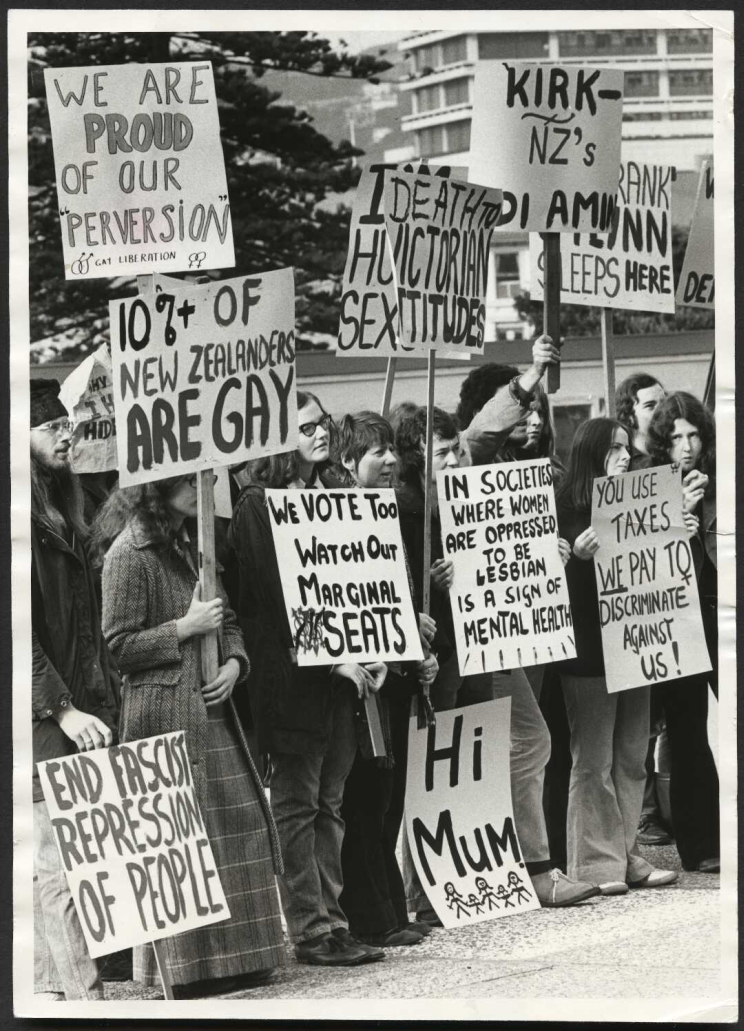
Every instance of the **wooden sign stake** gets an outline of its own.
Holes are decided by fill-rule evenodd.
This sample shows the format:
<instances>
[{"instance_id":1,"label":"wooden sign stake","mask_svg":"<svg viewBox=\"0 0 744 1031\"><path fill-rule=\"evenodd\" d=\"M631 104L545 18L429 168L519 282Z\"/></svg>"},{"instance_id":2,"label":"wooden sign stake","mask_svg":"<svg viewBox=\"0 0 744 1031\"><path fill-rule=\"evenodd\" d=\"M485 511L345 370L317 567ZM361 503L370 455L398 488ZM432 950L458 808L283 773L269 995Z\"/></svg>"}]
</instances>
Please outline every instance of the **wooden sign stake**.
<instances>
[{"instance_id":1,"label":"wooden sign stake","mask_svg":"<svg viewBox=\"0 0 744 1031\"><path fill-rule=\"evenodd\" d=\"M616 389L615 384L615 364L613 326L611 309L605 307L601 308L601 326L604 387L607 417L614 419L616 415L615 398Z\"/></svg>"},{"instance_id":2,"label":"wooden sign stake","mask_svg":"<svg viewBox=\"0 0 744 1031\"><path fill-rule=\"evenodd\" d=\"M198 550L199 574L202 601L211 601L217 594L215 536L214 487L214 475L211 469L197 473ZM217 631L199 636L203 682L207 684L214 680L218 672L219 660Z\"/></svg>"},{"instance_id":3,"label":"wooden sign stake","mask_svg":"<svg viewBox=\"0 0 744 1031\"><path fill-rule=\"evenodd\" d=\"M390 412L394 382L398 359L394 356L388 357L383 397L382 409L381 413L383 418L388 419Z\"/></svg>"},{"instance_id":4,"label":"wooden sign stake","mask_svg":"<svg viewBox=\"0 0 744 1031\"><path fill-rule=\"evenodd\" d=\"M430 578L432 533L431 528L432 501L433 427L433 417L436 352L433 348L428 354L427 377L427 417L426 426L425 479L424 492L425 496L424 513L424 556L423 579L423 609L425 614L429 614L431 605L431 589Z\"/></svg>"},{"instance_id":5,"label":"wooden sign stake","mask_svg":"<svg viewBox=\"0 0 744 1031\"><path fill-rule=\"evenodd\" d=\"M156 962L160 978L163 986L164 996L165 1000L175 1000L172 983L165 960L165 953L163 945L163 940L157 940L152 943L155 954Z\"/></svg>"},{"instance_id":6,"label":"wooden sign stake","mask_svg":"<svg viewBox=\"0 0 744 1031\"><path fill-rule=\"evenodd\" d=\"M551 337L556 347L560 347L560 299L561 277L560 233L547 232L541 234L543 242L544 295L543 300L543 333ZM547 368L546 387L548 393L556 393L560 388L560 365L551 363Z\"/></svg>"}]
</instances>

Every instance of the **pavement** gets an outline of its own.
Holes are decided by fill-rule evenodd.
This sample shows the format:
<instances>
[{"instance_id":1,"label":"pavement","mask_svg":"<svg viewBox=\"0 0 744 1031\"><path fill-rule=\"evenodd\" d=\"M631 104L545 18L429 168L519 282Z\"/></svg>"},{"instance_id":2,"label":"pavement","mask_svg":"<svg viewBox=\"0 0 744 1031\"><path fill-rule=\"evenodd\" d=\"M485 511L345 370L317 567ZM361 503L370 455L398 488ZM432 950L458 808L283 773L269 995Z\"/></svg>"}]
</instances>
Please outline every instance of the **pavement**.
<instances>
[{"instance_id":1,"label":"pavement","mask_svg":"<svg viewBox=\"0 0 744 1031\"><path fill-rule=\"evenodd\" d=\"M681 870L676 885L658 889L633 890L626 896L595 898L572 908L534 911L454 929L436 929L419 945L388 949L385 961L354 968L327 969L298 965L288 944L287 965L279 969L271 984L214 998L264 1000L381 1000L570 999L647 1000L722 999L719 876L682 872L675 846L640 849L657 868ZM145 989L133 982L113 982L106 985L107 998L125 1000L162 998L160 991ZM620 1020L625 1010L611 1010Z\"/></svg>"}]
</instances>

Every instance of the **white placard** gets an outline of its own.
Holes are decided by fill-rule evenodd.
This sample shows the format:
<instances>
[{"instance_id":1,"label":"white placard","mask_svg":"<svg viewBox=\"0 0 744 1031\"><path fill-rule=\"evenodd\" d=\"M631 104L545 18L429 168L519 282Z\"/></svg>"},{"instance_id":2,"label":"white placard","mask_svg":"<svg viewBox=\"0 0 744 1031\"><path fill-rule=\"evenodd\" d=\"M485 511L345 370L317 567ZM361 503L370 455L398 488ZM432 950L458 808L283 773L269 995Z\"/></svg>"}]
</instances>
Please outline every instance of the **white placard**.
<instances>
[{"instance_id":1,"label":"white placard","mask_svg":"<svg viewBox=\"0 0 744 1031\"><path fill-rule=\"evenodd\" d=\"M712 160L705 160L702 165L691 226L677 292L677 304L715 310L714 217L714 168Z\"/></svg>"}]
</instances>

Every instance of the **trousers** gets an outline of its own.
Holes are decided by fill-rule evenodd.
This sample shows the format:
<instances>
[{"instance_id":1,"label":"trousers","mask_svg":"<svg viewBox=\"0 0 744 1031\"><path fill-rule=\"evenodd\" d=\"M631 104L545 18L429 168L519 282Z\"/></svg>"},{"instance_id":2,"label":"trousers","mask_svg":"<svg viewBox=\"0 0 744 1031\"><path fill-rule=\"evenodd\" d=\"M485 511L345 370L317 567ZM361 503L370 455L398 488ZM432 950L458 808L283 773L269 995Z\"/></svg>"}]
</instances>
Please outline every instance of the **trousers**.
<instances>
[{"instance_id":1,"label":"trousers","mask_svg":"<svg viewBox=\"0 0 744 1031\"><path fill-rule=\"evenodd\" d=\"M646 779L646 755L648 742L650 688L644 687L608 694L604 676L582 677L561 673L571 735L572 768L569 791L567 829L568 877L596 884L639 881L655 869L637 852L636 838Z\"/></svg>"},{"instance_id":2,"label":"trousers","mask_svg":"<svg viewBox=\"0 0 744 1031\"><path fill-rule=\"evenodd\" d=\"M307 941L336 929L348 927L348 922L340 904L342 885L341 853L345 827L341 812L345 783L352 768L357 749L352 686L344 681L330 686L334 693L331 731L325 751L318 753L272 753L271 801L284 861L284 875L279 879L280 895L290 937L294 943Z\"/></svg>"},{"instance_id":3,"label":"trousers","mask_svg":"<svg viewBox=\"0 0 744 1031\"><path fill-rule=\"evenodd\" d=\"M36 993L49 992L64 993L66 1000L99 1000L104 998L103 987L95 960L90 957L57 847L46 803L39 801L33 803L34 831L34 986Z\"/></svg>"}]
</instances>

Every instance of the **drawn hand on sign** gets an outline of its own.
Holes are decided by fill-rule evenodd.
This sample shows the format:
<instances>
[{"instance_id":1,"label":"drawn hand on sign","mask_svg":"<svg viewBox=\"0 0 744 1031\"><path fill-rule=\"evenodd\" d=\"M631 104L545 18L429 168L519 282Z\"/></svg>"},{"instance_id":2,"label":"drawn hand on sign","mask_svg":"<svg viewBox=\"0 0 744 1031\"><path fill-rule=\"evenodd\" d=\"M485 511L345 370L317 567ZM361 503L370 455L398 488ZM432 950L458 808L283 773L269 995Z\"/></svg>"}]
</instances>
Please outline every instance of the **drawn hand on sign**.
<instances>
[{"instance_id":1,"label":"drawn hand on sign","mask_svg":"<svg viewBox=\"0 0 744 1031\"><path fill-rule=\"evenodd\" d=\"M205 634L218 630L224 619L224 604L221 598L216 598L206 602L201 602L201 586L198 581L195 586L191 602L186 615L176 620L176 627L179 643L191 637Z\"/></svg>"},{"instance_id":2,"label":"drawn hand on sign","mask_svg":"<svg viewBox=\"0 0 744 1031\"><path fill-rule=\"evenodd\" d=\"M586 530L579 534L574 542L573 549L573 554L578 558L582 560L591 560L599 549L599 542L596 532L591 525Z\"/></svg>"},{"instance_id":3,"label":"drawn hand on sign","mask_svg":"<svg viewBox=\"0 0 744 1031\"><path fill-rule=\"evenodd\" d=\"M430 686L437 677L439 670L439 665L435 655L430 655L421 662L416 665L416 674L418 682L423 686Z\"/></svg>"},{"instance_id":4,"label":"drawn hand on sign","mask_svg":"<svg viewBox=\"0 0 744 1031\"><path fill-rule=\"evenodd\" d=\"M335 667L333 671L337 676L343 677L351 681L357 689L359 699L368 697L374 681L374 675L366 670L363 666L353 663L345 663Z\"/></svg>"},{"instance_id":5,"label":"drawn hand on sign","mask_svg":"<svg viewBox=\"0 0 744 1031\"><path fill-rule=\"evenodd\" d=\"M236 658L229 658L219 669L216 678L208 684L202 686L202 696L207 707L215 706L227 700L231 695L240 672L240 666Z\"/></svg>"},{"instance_id":6,"label":"drawn hand on sign","mask_svg":"<svg viewBox=\"0 0 744 1031\"><path fill-rule=\"evenodd\" d=\"M692 512L703 498L709 481L707 475L696 469L692 469L682 478L683 504L683 510L686 514Z\"/></svg>"},{"instance_id":7,"label":"drawn hand on sign","mask_svg":"<svg viewBox=\"0 0 744 1031\"><path fill-rule=\"evenodd\" d=\"M68 738L73 741L80 752L110 747L113 741L113 735L111 729L101 720L95 716L81 711L69 704L56 713L55 717L59 726Z\"/></svg>"},{"instance_id":8,"label":"drawn hand on sign","mask_svg":"<svg viewBox=\"0 0 744 1031\"><path fill-rule=\"evenodd\" d=\"M438 559L431 565L431 578L432 582L436 588L444 593L446 593L452 585L454 581L454 563L450 560Z\"/></svg>"},{"instance_id":9,"label":"drawn hand on sign","mask_svg":"<svg viewBox=\"0 0 744 1031\"><path fill-rule=\"evenodd\" d=\"M568 541L560 537L558 539L558 548L562 564L565 567L571 555L571 547Z\"/></svg>"},{"instance_id":10,"label":"drawn hand on sign","mask_svg":"<svg viewBox=\"0 0 744 1031\"><path fill-rule=\"evenodd\" d=\"M422 613L418 613L419 631L422 646L426 647L431 645L436 635L436 622L428 614Z\"/></svg>"}]
</instances>

